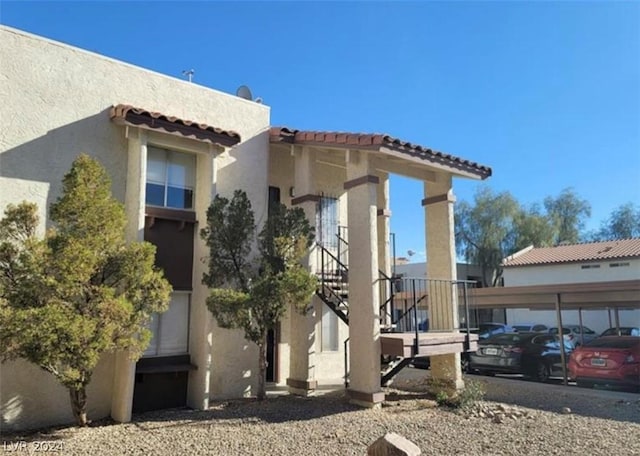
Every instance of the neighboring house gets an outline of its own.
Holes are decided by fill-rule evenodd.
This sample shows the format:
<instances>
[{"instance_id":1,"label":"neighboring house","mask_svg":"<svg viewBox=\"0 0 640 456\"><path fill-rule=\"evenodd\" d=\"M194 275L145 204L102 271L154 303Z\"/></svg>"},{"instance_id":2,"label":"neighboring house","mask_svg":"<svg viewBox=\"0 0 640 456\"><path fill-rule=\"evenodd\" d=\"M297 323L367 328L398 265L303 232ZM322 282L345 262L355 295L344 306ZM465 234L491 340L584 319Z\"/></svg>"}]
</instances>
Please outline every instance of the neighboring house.
<instances>
[{"instance_id":1,"label":"neighboring house","mask_svg":"<svg viewBox=\"0 0 640 456\"><path fill-rule=\"evenodd\" d=\"M596 284L600 282L620 282L640 279L640 238L617 240L540 248L528 247L506 258L503 262L505 288L538 285L585 284ZM604 303L600 309L582 310L582 324L598 333L616 325L616 317L620 326L640 326L640 311L636 304L635 309L622 308L617 309ZM514 309L507 309L507 323L512 324L536 322L552 327L557 326L556 312L547 310ZM579 324L578 310L563 310L562 315L563 324Z\"/></svg>"},{"instance_id":2,"label":"neighboring house","mask_svg":"<svg viewBox=\"0 0 640 456\"><path fill-rule=\"evenodd\" d=\"M381 301L385 298L378 285L392 275L389 248L389 173L407 176L424 182L424 194L415 196L415 208L424 210L426 226L427 277L455 281L452 178L486 179L491 168L383 135L306 131L270 127L270 107L6 27L0 27L0 118L0 209L27 199L38 204L42 222L38 233L44 233L49 205L61 194L61 179L81 152L97 158L111 175L114 196L124 203L128 221L127 236L130 241L146 240L157 245L157 262L174 288L169 310L151 321L154 338L140 361L132 363L126 353L104 354L88 387L90 420L110 416L119 421L130 421L132 412L185 405L204 410L211 400L251 396L257 385L257 348L245 340L242 332L220 329L204 304L208 291L201 283L207 249L198 232L212 198L217 194L230 196L236 188L246 191L258 222L264 223L270 202L301 207L316 229L317 242L307 264L323 281L308 316L289 313L270 337L268 380L297 394L311 394L321 383L344 383L345 340L349 337L349 395L353 402L373 407L383 401L380 384L380 354L415 356L411 343L381 333ZM20 359L0 365L0 425L4 431L73 422L66 392L48 373ZM461 387L458 357L462 344L457 333L458 309L455 297L445 296L430 302L431 328L454 334L446 342L440 342L433 366L433 375ZM416 347L420 354L429 354L429 340L426 348Z\"/></svg>"},{"instance_id":3,"label":"neighboring house","mask_svg":"<svg viewBox=\"0 0 640 456\"><path fill-rule=\"evenodd\" d=\"M397 276L408 277L427 278L427 262L407 263L397 263L395 272ZM476 265L465 263L456 263L456 269L457 279L473 282L478 286L482 285L481 276L482 272L480 267Z\"/></svg>"}]
</instances>

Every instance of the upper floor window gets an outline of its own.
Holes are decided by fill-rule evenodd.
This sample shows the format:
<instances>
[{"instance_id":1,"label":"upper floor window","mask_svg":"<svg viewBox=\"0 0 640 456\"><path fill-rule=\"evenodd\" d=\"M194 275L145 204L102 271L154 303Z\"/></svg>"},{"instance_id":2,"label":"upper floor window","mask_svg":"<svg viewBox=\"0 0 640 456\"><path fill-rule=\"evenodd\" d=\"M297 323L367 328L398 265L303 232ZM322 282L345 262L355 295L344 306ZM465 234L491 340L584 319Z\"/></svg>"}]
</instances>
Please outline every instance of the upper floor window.
<instances>
[{"instance_id":1,"label":"upper floor window","mask_svg":"<svg viewBox=\"0 0 640 456\"><path fill-rule=\"evenodd\" d=\"M338 248L338 198L326 197L322 196L316 210L316 231L317 241L325 248Z\"/></svg>"},{"instance_id":2,"label":"upper floor window","mask_svg":"<svg viewBox=\"0 0 640 456\"><path fill-rule=\"evenodd\" d=\"M146 200L146 204L156 206L180 209L193 209L194 199L196 155L162 149L149 146L147 153Z\"/></svg>"}]
</instances>

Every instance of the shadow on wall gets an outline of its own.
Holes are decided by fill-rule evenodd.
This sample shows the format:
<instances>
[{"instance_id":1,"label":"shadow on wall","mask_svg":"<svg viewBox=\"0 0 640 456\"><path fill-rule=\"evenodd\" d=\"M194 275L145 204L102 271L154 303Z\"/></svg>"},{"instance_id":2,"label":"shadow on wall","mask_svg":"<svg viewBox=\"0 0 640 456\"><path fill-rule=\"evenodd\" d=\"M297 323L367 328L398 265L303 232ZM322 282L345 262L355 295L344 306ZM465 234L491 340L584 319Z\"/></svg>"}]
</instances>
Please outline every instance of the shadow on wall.
<instances>
[{"instance_id":1,"label":"shadow on wall","mask_svg":"<svg viewBox=\"0 0 640 456\"><path fill-rule=\"evenodd\" d=\"M256 224L259 229L266 220L267 215L268 193L269 131L267 130L249 138L245 137L243 142L236 146L229 152L221 155L218 159L216 190L222 195L230 198L236 189L244 190L251 202Z\"/></svg>"},{"instance_id":2,"label":"shadow on wall","mask_svg":"<svg viewBox=\"0 0 640 456\"><path fill-rule=\"evenodd\" d=\"M0 433L14 432L45 427L71 424L75 422L71 408L68 390L58 382L54 376L35 365L23 359L18 359L0 364ZM94 371L87 389L87 412L90 420L100 420L110 415L111 403L115 365L115 356L110 353L104 353Z\"/></svg>"},{"instance_id":3,"label":"shadow on wall","mask_svg":"<svg viewBox=\"0 0 640 456\"><path fill-rule=\"evenodd\" d=\"M50 184L46 197L46 206L42 213L46 213L50 204L54 202L61 192L63 175L69 170L74 159L83 152L99 160L107 170L112 180L112 190L115 197L124 202L127 162L127 141L124 134L124 129L112 123L109 117L109 108L94 115L48 131L45 135L0 152L0 177L21 180L34 183L27 195L20 195L16 202L29 200L42 204L42 184ZM39 196L41 201L35 201Z\"/></svg>"}]
</instances>

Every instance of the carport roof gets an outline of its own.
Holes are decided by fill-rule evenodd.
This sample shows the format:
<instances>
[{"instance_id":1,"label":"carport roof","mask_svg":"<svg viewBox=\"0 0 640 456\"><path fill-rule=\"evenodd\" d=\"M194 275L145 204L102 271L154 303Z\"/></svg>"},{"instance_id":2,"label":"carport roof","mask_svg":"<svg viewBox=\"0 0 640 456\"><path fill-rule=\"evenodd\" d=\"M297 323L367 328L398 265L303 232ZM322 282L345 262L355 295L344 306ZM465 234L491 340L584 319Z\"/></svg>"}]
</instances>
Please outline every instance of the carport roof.
<instances>
[{"instance_id":1,"label":"carport roof","mask_svg":"<svg viewBox=\"0 0 640 456\"><path fill-rule=\"evenodd\" d=\"M636 309L640 308L640 280L618 281L544 285L481 288L469 290L469 298L472 308L527 308L531 310L543 310L554 309L557 300L561 303L563 310L574 309L590 309L621 308Z\"/></svg>"}]
</instances>

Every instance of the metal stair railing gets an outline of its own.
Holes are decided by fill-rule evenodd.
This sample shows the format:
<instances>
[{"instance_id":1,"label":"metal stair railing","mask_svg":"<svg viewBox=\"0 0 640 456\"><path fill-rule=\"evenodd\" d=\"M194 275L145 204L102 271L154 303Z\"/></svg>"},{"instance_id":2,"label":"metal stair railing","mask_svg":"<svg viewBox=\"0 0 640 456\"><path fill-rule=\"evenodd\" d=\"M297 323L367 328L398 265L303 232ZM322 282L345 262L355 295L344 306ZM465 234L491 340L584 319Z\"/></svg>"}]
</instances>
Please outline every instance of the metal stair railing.
<instances>
[{"instance_id":1,"label":"metal stair railing","mask_svg":"<svg viewBox=\"0 0 640 456\"><path fill-rule=\"evenodd\" d=\"M343 344L344 344L344 380L345 388L348 388L349 384L349 366L348 361L349 363L348 354L348 346L350 338L346 338Z\"/></svg>"},{"instance_id":2,"label":"metal stair railing","mask_svg":"<svg viewBox=\"0 0 640 456\"><path fill-rule=\"evenodd\" d=\"M319 271L320 286L316 293L344 323L349 324L348 291L348 269L346 265L339 260L339 258L318 242L317 246L320 253L320 273Z\"/></svg>"},{"instance_id":3,"label":"metal stair railing","mask_svg":"<svg viewBox=\"0 0 640 456\"><path fill-rule=\"evenodd\" d=\"M340 225L338 227L338 231L336 235L337 239L337 256L338 260L348 267L348 227Z\"/></svg>"},{"instance_id":4,"label":"metal stair railing","mask_svg":"<svg viewBox=\"0 0 640 456\"><path fill-rule=\"evenodd\" d=\"M388 330L393 329L392 318L393 318L394 300L395 295L393 279L387 275L383 270L379 270L380 300L382 303L379 308L380 314L380 322L384 330Z\"/></svg>"},{"instance_id":5,"label":"metal stair railing","mask_svg":"<svg viewBox=\"0 0 640 456\"><path fill-rule=\"evenodd\" d=\"M390 277L380 269L379 274L380 292L380 312L381 324L394 331L415 333L412 357L395 359L381 375L381 384L385 385L419 354L419 343L420 331L429 331L428 302L435 302L443 298L453 303L457 297L458 305L462 304L463 308L458 307L465 325L449 329L454 331L465 330L466 336L465 350L467 351L471 333L469 296L468 289L474 282L462 280L444 280L420 278L406 278ZM320 254L320 286L316 293L345 324L349 325L348 286L348 244L346 227L339 227L337 238L337 254L333 253L321 244L317 243ZM344 342L344 352L345 386L349 384L348 359L348 338ZM419 315L421 305L424 309L424 320Z\"/></svg>"}]
</instances>

